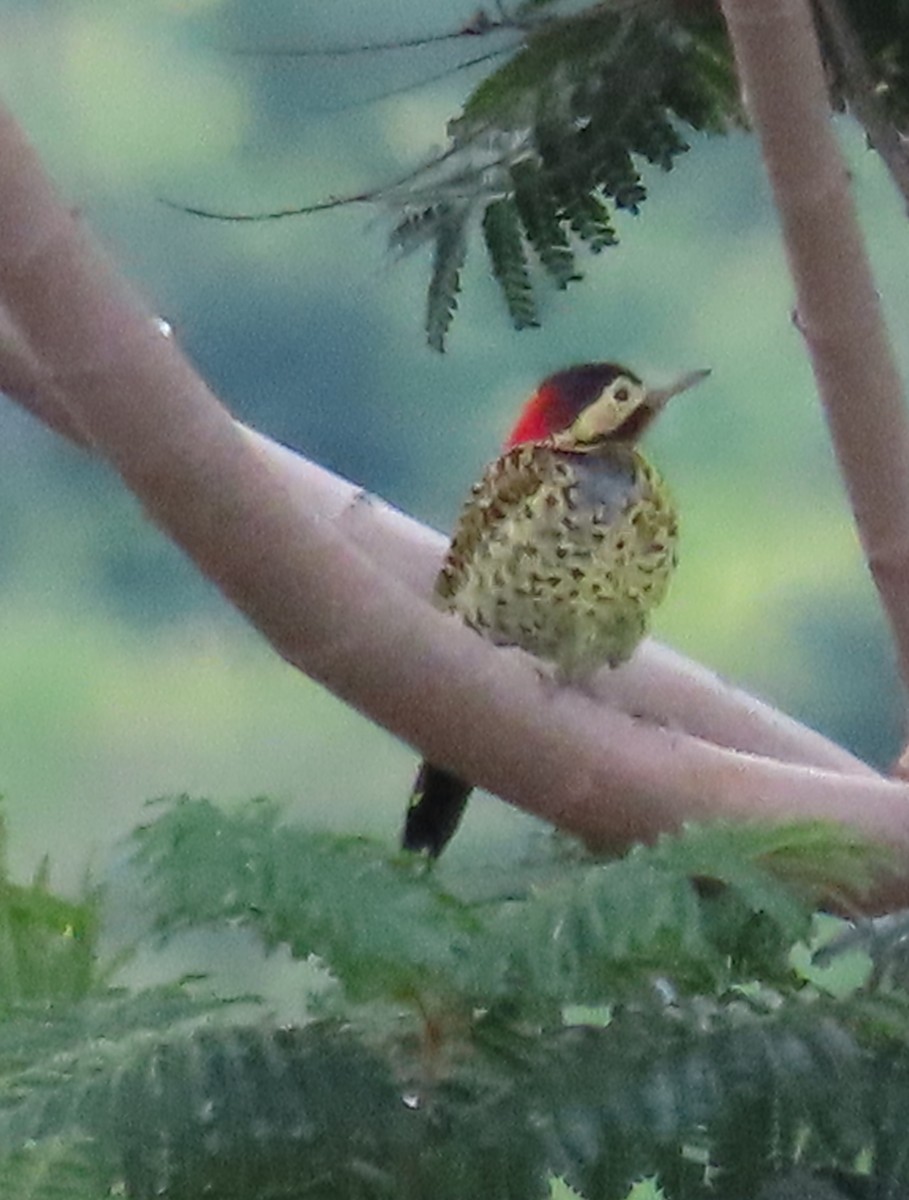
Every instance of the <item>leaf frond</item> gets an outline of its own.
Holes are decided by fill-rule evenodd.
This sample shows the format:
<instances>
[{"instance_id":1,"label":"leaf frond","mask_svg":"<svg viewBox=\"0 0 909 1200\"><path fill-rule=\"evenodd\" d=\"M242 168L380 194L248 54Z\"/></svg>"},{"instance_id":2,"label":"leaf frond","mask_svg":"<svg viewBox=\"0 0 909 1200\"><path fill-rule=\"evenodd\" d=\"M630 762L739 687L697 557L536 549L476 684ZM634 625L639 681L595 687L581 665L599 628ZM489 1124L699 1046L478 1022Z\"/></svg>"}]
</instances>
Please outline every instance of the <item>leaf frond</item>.
<instances>
[{"instance_id":1,"label":"leaf frond","mask_svg":"<svg viewBox=\"0 0 909 1200\"><path fill-rule=\"evenodd\" d=\"M441 210L436 235L431 277L427 297L426 329L428 344L440 353L444 350L446 337L458 305L457 297L461 287L461 272L467 255L467 225L469 209L446 205Z\"/></svg>"},{"instance_id":2,"label":"leaf frond","mask_svg":"<svg viewBox=\"0 0 909 1200\"><path fill-rule=\"evenodd\" d=\"M178 204L184 211L233 221L272 220L358 203L377 204L391 211L395 227L392 240L417 244L406 229L414 213L435 214L422 230L434 249L427 303L426 334L431 347L442 351L456 309L469 225L479 215L492 271L503 290L510 318L516 329L534 326L539 315L530 302L531 277L522 271L504 202L515 206L523 231L545 273L559 289L579 278L572 236L598 253L618 241L610 216L612 208L635 214L648 195L643 174L648 165L667 172L689 148L688 131L718 134L745 123L729 46L719 15L670 4L611 1L573 12L561 11L556 3L525 3L509 14L501 4L495 16L482 9L461 28L440 34L443 40L506 32L518 40L516 47L498 46L451 69L460 70L508 53L508 60L493 70L469 95L459 116L449 122L446 151L402 179L344 197L257 213L223 213ZM384 45L337 48L340 53L361 53L439 39L431 36ZM298 56L311 51L289 49L271 52Z\"/></svg>"},{"instance_id":3,"label":"leaf frond","mask_svg":"<svg viewBox=\"0 0 909 1200\"><path fill-rule=\"evenodd\" d=\"M279 808L264 799L252 802L230 814L207 801L183 797L137 835L136 859L148 882L162 936L205 923L241 923L256 932L268 949L283 943L297 959L316 958L325 963L349 994L361 999L377 995L412 995L456 976L464 946L478 924L476 918L407 860L389 859L384 849L363 839L311 832L279 825Z\"/></svg>"},{"instance_id":4,"label":"leaf frond","mask_svg":"<svg viewBox=\"0 0 909 1200\"><path fill-rule=\"evenodd\" d=\"M85 1136L76 1135L68 1137L52 1137L36 1142L0 1159L0 1192L6 1200L99 1200L109 1193L111 1179L115 1173L97 1142Z\"/></svg>"},{"instance_id":5,"label":"leaf frond","mask_svg":"<svg viewBox=\"0 0 909 1200\"><path fill-rule=\"evenodd\" d=\"M274 804L259 800L226 812L206 801L182 799L168 803L136 837L136 853L162 933L242 925L300 958L317 956L338 982L323 1015L280 1028L248 996L225 1002L182 986L31 1002L0 1019L0 1189L15 1200L98 1200L105 1194L173 1200L301 1200L458 1200L473 1194L500 1200L553 1200L553 1177L589 1200L643 1198L646 1179L668 1200L781 1195L797 1180L854 1195L897 1196L909 1186L904 1114L909 1106L909 995L896 978L836 995L813 986L790 962L794 947L810 936L815 903L832 889L855 895L881 863L855 836L822 824L692 826L610 862L560 855L558 872L520 872L508 895L471 903L444 890L436 873L367 841L288 827Z\"/></svg>"},{"instance_id":6,"label":"leaf frond","mask_svg":"<svg viewBox=\"0 0 909 1200\"><path fill-rule=\"evenodd\" d=\"M493 202L486 207L483 217L483 234L493 273L502 290L513 325L517 330L538 325L537 313L526 255L522 240L518 212L512 199L504 198Z\"/></svg>"}]
</instances>

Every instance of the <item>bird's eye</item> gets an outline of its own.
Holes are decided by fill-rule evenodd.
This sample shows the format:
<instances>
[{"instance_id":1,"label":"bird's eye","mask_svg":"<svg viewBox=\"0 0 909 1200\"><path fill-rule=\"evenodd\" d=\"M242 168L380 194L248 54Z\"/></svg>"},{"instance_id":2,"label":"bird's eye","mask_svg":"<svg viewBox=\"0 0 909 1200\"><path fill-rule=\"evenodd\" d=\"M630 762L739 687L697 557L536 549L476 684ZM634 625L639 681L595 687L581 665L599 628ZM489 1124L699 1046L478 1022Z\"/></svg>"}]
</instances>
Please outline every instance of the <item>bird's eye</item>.
<instances>
[{"instance_id":1,"label":"bird's eye","mask_svg":"<svg viewBox=\"0 0 909 1200\"><path fill-rule=\"evenodd\" d=\"M629 397L629 393L627 388L621 386L614 394L614 398L617 403L622 404L628 401Z\"/></svg>"}]
</instances>

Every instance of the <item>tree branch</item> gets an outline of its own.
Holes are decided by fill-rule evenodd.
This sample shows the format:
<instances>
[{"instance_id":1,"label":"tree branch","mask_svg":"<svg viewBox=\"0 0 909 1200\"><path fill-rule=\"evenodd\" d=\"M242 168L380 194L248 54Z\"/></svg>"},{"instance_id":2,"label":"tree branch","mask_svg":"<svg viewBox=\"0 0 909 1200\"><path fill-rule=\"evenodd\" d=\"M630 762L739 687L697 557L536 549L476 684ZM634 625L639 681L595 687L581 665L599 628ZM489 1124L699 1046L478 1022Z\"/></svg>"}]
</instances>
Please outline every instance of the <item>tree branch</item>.
<instances>
[{"instance_id":1,"label":"tree branch","mask_svg":"<svg viewBox=\"0 0 909 1200\"><path fill-rule=\"evenodd\" d=\"M601 670L588 689L591 696L621 711L734 750L845 773L876 775L870 767L821 735L747 693L722 681L714 672L649 639L638 650L631 662L619 670ZM332 523L344 541L420 598L428 598L447 546L446 539L372 495L253 430L243 428L246 436L283 480L289 502L296 507L300 521L309 518Z\"/></svg>"},{"instance_id":2,"label":"tree branch","mask_svg":"<svg viewBox=\"0 0 909 1200\"><path fill-rule=\"evenodd\" d=\"M680 730L727 748L844 773L876 775L870 767L833 742L744 691L727 684L712 671L649 639L640 647L632 662L618 671L603 670L588 686L589 694L619 710L657 724ZM286 493L288 509L298 511L301 520L314 519L333 524L345 544L362 553L375 565L421 598L429 597L447 545L446 539L374 496L261 434L238 423L238 427ZM14 375L8 371L5 392L56 431L82 445L87 445L34 357ZM18 360L15 337L0 338L0 371Z\"/></svg>"},{"instance_id":3,"label":"tree branch","mask_svg":"<svg viewBox=\"0 0 909 1200\"><path fill-rule=\"evenodd\" d=\"M864 552L893 632L903 681L909 686L909 429L899 377L848 186L848 175L831 126L825 81L808 0L720 0L734 47L749 113L760 143L784 232L786 249L797 295L797 323L805 339Z\"/></svg>"},{"instance_id":4,"label":"tree branch","mask_svg":"<svg viewBox=\"0 0 909 1200\"><path fill-rule=\"evenodd\" d=\"M869 903L875 908L909 898L909 786L877 777L794 765L726 749L601 706L585 694L544 683L528 657L497 650L462 625L439 612L374 563L339 522L318 511L304 511L275 455L235 423L87 238L76 218L58 202L32 151L9 116L0 110L0 300L7 337L0 354L27 349L39 368L42 402L51 395L96 448L112 462L152 516L291 662L400 737L506 799L600 846L620 847L677 827L686 819L827 817L897 849L904 867Z\"/></svg>"}]
</instances>

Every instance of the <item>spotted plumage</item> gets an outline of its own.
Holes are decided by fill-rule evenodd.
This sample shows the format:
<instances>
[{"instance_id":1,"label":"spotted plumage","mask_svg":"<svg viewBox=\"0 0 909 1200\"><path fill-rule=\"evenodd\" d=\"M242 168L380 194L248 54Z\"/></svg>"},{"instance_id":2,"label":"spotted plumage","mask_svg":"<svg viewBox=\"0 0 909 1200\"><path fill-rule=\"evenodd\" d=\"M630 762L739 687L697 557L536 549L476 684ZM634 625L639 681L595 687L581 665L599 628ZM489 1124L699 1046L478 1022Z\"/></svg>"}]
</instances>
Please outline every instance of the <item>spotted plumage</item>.
<instances>
[{"instance_id":1,"label":"spotted plumage","mask_svg":"<svg viewBox=\"0 0 909 1200\"><path fill-rule=\"evenodd\" d=\"M436 585L435 602L498 645L516 645L553 664L564 680L580 679L606 663L615 667L630 656L646 629L649 611L663 599L676 558L677 524L675 511L657 471L636 451L624 445L607 446L597 454L566 453L544 444L519 445L494 462L472 491Z\"/></svg>"},{"instance_id":2,"label":"spotted plumage","mask_svg":"<svg viewBox=\"0 0 909 1200\"><path fill-rule=\"evenodd\" d=\"M522 414L503 454L486 469L464 508L435 588L434 602L498 645L515 645L554 665L559 680L577 682L604 665L616 666L628 660L646 631L651 610L664 598L676 560L677 514L660 475L636 448L636 442L670 396L698 382L706 372L691 373L666 390L648 390L633 373L612 363L574 367L544 381ZM437 855L453 835L471 787L440 766L422 764L405 823L403 846Z\"/></svg>"}]
</instances>

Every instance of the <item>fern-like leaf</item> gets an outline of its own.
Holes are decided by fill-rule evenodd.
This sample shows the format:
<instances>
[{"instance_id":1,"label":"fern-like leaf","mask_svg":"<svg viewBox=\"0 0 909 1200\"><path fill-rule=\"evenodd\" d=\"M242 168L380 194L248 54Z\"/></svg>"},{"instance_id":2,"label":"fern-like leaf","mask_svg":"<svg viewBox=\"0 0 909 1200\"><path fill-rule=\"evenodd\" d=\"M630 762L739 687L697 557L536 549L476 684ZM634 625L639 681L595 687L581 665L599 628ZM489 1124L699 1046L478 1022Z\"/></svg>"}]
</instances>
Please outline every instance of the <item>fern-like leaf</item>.
<instances>
[{"instance_id":1,"label":"fern-like leaf","mask_svg":"<svg viewBox=\"0 0 909 1200\"><path fill-rule=\"evenodd\" d=\"M51 891L49 862L43 859L29 885L15 884L8 876L5 854L6 836L4 822L0 813L0 1013L31 1002L49 1002L80 999L102 983L103 973L99 967L97 951L100 894L86 887L78 900L67 900Z\"/></svg>"},{"instance_id":2,"label":"fern-like leaf","mask_svg":"<svg viewBox=\"0 0 909 1200\"><path fill-rule=\"evenodd\" d=\"M537 313L515 203L510 197L492 201L485 209L483 219L483 233L494 276L501 287L514 327L520 329L538 325Z\"/></svg>"},{"instance_id":3,"label":"fern-like leaf","mask_svg":"<svg viewBox=\"0 0 909 1200\"><path fill-rule=\"evenodd\" d=\"M403 255L407 255L436 238L439 230L440 216L438 207L431 207L408 209L397 223L389 236L389 247Z\"/></svg>"},{"instance_id":4,"label":"fern-like leaf","mask_svg":"<svg viewBox=\"0 0 909 1200\"><path fill-rule=\"evenodd\" d=\"M205 1195L252 1200L262 1197L335 1196L380 1196L390 1187L389 1166L395 1144L406 1140L412 1113L402 1104L392 1077L382 1060L338 1028L311 1026L305 1029L272 1030L247 1027L200 1030L188 1036L158 1041L116 1084L117 1108L110 1112L109 1137L122 1153L129 1195L141 1200L162 1196L186 1200Z\"/></svg>"},{"instance_id":5,"label":"fern-like leaf","mask_svg":"<svg viewBox=\"0 0 909 1200\"><path fill-rule=\"evenodd\" d=\"M880 857L838 827L804 824L778 828L767 825L687 827L681 835L665 836L653 847L636 847L620 861L577 868L549 887L539 887L526 899L489 914L489 935L476 947L479 958L488 955L487 980L498 969L498 986L516 999L530 997L580 1005L610 1002L657 971L683 991L721 992L733 983L755 978L778 983L795 981L790 954L793 944L809 937L815 901L840 889L856 894L869 882L869 871Z\"/></svg>"},{"instance_id":6,"label":"fern-like leaf","mask_svg":"<svg viewBox=\"0 0 909 1200\"><path fill-rule=\"evenodd\" d=\"M664 1200L706 1200L715 1195L750 1197L799 1177L877 1196L896 1196L909 1185L904 1116L909 1103L909 996L893 983L835 998L812 987L790 963L794 943L806 936L818 897L859 892L880 861L845 832L822 825L692 827L610 863L561 859L561 876L523 875L525 890L471 904L443 891L437 874L361 840L287 828L274 805L259 800L226 814L203 800L171 803L138 837L137 857L149 882L161 932L239 922L299 957L318 956L344 987L334 988L335 1017L277 1029L234 1004L197 998L180 986L131 995L110 992L8 1012L0 1025L0 1189L20 1200L101 1200L79 1190L85 1185L143 1200L263 1200L463 1200L547 1200L554 1175L587 1200L623 1200L641 1179L656 1180Z\"/></svg>"},{"instance_id":7,"label":"fern-like leaf","mask_svg":"<svg viewBox=\"0 0 909 1200\"><path fill-rule=\"evenodd\" d=\"M432 272L427 297L426 331L429 345L440 352L444 351L446 337L457 308L457 298L461 285L461 272L466 258L467 248L466 234L469 209L446 204L441 208L436 233Z\"/></svg>"},{"instance_id":8,"label":"fern-like leaf","mask_svg":"<svg viewBox=\"0 0 909 1200\"><path fill-rule=\"evenodd\" d=\"M598 6L579 13L529 20L524 42L511 60L481 83L468 100L460 118L450 123L451 154L468 153L475 139L493 131L514 136L529 129L529 144L508 162L503 156L499 165L510 170L512 184L504 199L514 198L526 233L543 266L561 288L579 276L565 226L569 226L596 251L614 243L615 235L602 204L605 195L619 208L635 214L647 195L635 157L668 171L689 146L677 126L681 122L716 133L741 120L742 112L721 23L708 20L691 29L673 19ZM481 201L492 186L501 188L501 173L475 173L474 196Z\"/></svg>"},{"instance_id":9,"label":"fern-like leaf","mask_svg":"<svg viewBox=\"0 0 909 1200\"><path fill-rule=\"evenodd\" d=\"M392 182L342 197L255 214L212 212L190 207L183 211L230 220L271 220L369 202L398 213L390 241L402 253L430 241L435 244L425 329L431 346L442 351L456 308L469 219L492 208L491 225L504 220L498 203L515 201L526 233L545 271L562 287L578 277L568 226L596 251L614 243L615 235L600 205L604 201L635 214L647 195L640 168L647 163L667 171L688 148L686 129L719 134L745 121L725 26L715 5L598 3L571 12L549 0L526 0L515 13L493 21L481 10L477 21L440 39L505 32L518 36L510 58L481 82L465 102L461 114L448 123L448 145L419 168ZM533 325L527 282L503 275L501 233L485 236L494 272L505 290L511 320L519 329ZM506 46L459 65L465 66L499 58ZM402 39L401 47L439 40L431 38ZM893 46L880 48L882 62L891 60Z\"/></svg>"},{"instance_id":10,"label":"fern-like leaf","mask_svg":"<svg viewBox=\"0 0 909 1200\"><path fill-rule=\"evenodd\" d=\"M593 253L599 253L604 249L617 243L617 237L611 221L608 208L602 199L594 193L583 192L570 198L566 204L565 211L573 232L585 242Z\"/></svg>"},{"instance_id":11,"label":"fern-like leaf","mask_svg":"<svg viewBox=\"0 0 909 1200\"><path fill-rule=\"evenodd\" d=\"M742 1178L752 1183L801 1154L820 1164L849 1160L871 1139L868 1079L861 1050L838 1024L791 1013L754 1020L730 1009L715 1011L712 1028L704 1028L705 1014L681 1009L660 1019L647 1010L617 1013L606 1029L576 1028L542 1042L536 1068L528 1082L538 1100L557 1172L584 1195L623 1196L635 1178L664 1169L659 1181L671 1196L673 1183L697 1194L704 1183L704 1165L711 1163L711 1173L730 1180L720 1195L739 1195ZM678 1170L678 1154L698 1152L690 1169ZM843 1100L837 1107L829 1103L831 1089Z\"/></svg>"},{"instance_id":12,"label":"fern-like leaf","mask_svg":"<svg viewBox=\"0 0 909 1200\"><path fill-rule=\"evenodd\" d=\"M490 974L494 964L499 964L501 986L507 994L548 1003L588 1005L608 1002L628 988L640 987L642 977L667 967L681 985L713 990L728 978L725 958L706 938L697 892L687 878L640 863L633 866L621 862L575 871L570 879L537 892L526 901L504 908L491 925L491 938L484 948L490 956Z\"/></svg>"},{"instance_id":13,"label":"fern-like leaf","mask_svg":"<svg viewBox=\"0 0 909 1200\"><path fill-rule=\"evenodd\" d=\"M128 1071L165 1032L181 1031L222 1010L232 1002L194 996L179 987L154 988L138 995L116 994L53 1009L41 1006L0 1023L0 1157L17 1152L30 1142L50 1137L68 1137L81 1132L95 1132L104 1126L110 1109L116 1107L114 1082L123 1071Z\"/></svg>"},{"instance_id":14,"label":"fern-like leaf","mask_svg":"<svg viewBox=\"0 0 909 1200\"><path fill-rule=\"evenodd\" d=\"M134 1045L131 1052L83 1062L61 1079L39 1122L28 1098L29 1074L21 1077L20 1132L28 1126L39 1146L83 1131L100 1141L133 1200L191 1200L208 1194L231 1200L314 1197L324 1200L433 1196L448 1200L479 1193L494 1200L542 1200L549 1188L544 1149L529 1117L529 1099L499 1081L493 1086L469 1073L441 1084L432 1099L404 1095L387 1059L340 1024L331 1022L278 1030L246 1025L177 1030Z\"/></svg>"},{"instance_id":15,"label":"fern-like leaf","mask_svg":"<svg viewBox=\"0 0 909 1200\"><path fill-rule=\"evenodd\" d=\"M720 881L737 887L755 911L769 911L789 935L796 936L803 918L790 898L794 893L802 907L813 907L832 896L864 895L879 875L897 867L892 851L868 842L847 828L827 821L804 821L781 824L755 821L746 824L719 822L701 825L686 825L682 836L663 835L654 850L655 860L677 870L686 870L693 876ZM768 880L786 882L789 891L779 892L771 882L772 895L766 891ZM749 874L748 865L760 874Z\"/></svg>"},{"instance_id":16,"label":"fern-like leaf","mask_svg":"<svg viewBox=\"0 0 909 1200\"><path fill-rule=\"evenodd\" d=\"M839 830L815 826L693 827L650 848L639 847L619 862L581 866L550 886L538 886L525 900L473 907L445 893L438 882L365 841L280 826L277 807L261 800L227 814L207 802L182 799L139 835L138 859L152 888L161 931L167 934L199 922L245 923L270 947L284 942L296 957L317 956L353 998L418 997L442 990L479 1004L492 993L521 1003L606 1004L655 970L671 976L675 988L713 992L752 978L794 981L789 948L809 934L814 901L824 887L859 890L867 875L859 847ZM800 895L790 877L801 872Z\"/></svg>"},{"instance_id":17,"label":"fern-like leaf","mask_svg":"<svg viewBox=\"0 0 909 1200\"><path fill-rule=\"evenodd\" d=\"M278 826L279 810L267 801L255 801L230 814L205 801L182 799L138 835L137 861L146 873L162 934L207 922L243 923L257 932L268 948L283 943L301 960L313 956L324 962L350 995L359 998L417 995L457 979L465 949L479 922L465 906L457 904L411 862L389 861L386 851L364 840Z\"/></svg>"},{"instance_id":18,"label":"fern-like leaf","mask_svg":"<svg viewBox=\"0 0 909 1200\"><path fill-rule=\"evenodd\" d=\"M526 162L515 165L511 170L514 184L514 201L528 239L543 265L558 287L565 288L571 282L581 278L578 272L556 199L548 190L539 172Z\"/></svg>"},{"instance_id":19,"label":"fern-like leaf","mask_svg":"<svg viewBox=\"0 0 909 1200\"><path fill-rule=\"evenodd\" d=\"M16 1152L0 1159L0 1194L6 1200L99 1200L110 1194L111 1182L116 1173L111 1163L105 1161L105 1150L96 1142L85 1136L74 1135L69 1137L53 1137L29 1144Z\"/></svg>"}]
</instances>

